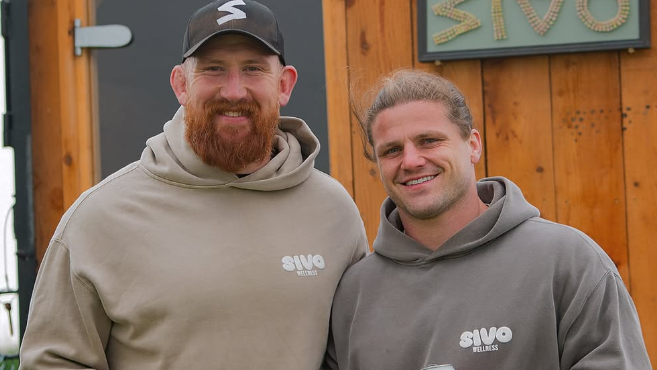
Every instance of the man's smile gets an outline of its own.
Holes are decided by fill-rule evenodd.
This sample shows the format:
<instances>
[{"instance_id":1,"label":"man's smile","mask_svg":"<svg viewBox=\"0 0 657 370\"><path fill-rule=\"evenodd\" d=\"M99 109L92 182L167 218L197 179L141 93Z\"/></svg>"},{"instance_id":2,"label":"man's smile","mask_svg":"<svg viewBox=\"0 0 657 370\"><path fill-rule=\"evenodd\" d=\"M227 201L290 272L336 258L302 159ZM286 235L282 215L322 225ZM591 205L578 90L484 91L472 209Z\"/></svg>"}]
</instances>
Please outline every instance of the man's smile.
<instances>
[{"instance_id":1,"label":"man's smile","mask_svg":"<svg viewBox=\"0 0 657 370\"><path fill-rule=\"evenodd\" d=\"M416 185L430 181L437 177L437 175L427 175L429 176L424 176L420 178L414 179L403 183L403 185L408 186Z\"/></svg>"}]
</instances>

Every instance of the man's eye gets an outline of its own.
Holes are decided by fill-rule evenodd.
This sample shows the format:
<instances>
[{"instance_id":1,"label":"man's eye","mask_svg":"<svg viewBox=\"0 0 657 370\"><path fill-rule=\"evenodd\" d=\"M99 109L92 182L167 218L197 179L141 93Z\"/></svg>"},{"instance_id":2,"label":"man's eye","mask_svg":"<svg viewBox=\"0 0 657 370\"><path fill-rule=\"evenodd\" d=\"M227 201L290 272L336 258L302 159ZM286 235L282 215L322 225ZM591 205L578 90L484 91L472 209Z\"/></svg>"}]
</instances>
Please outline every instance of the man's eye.
<instances>
[{"instance_id":1,"label":"man's eye","mask_svg":"<svg viewBox=\"0 0 657 370\"><path fill-rule=\"evenodd\" d=\"M401 150L400 149L396 147L388 149L384 152L384 155L389 155L397 153Z\"/></svg>"},{"instance_id":2,"label":"man's eye","mask_svg":"<svg viewBox=\"0 0 657 370\"><path fill-rule=\"evenodd\" d=\"M434 143L438 141L437 139L430 138L426 138L422 140L422 143L425 144L429 144Z\"/></svg>"}]
</instances>

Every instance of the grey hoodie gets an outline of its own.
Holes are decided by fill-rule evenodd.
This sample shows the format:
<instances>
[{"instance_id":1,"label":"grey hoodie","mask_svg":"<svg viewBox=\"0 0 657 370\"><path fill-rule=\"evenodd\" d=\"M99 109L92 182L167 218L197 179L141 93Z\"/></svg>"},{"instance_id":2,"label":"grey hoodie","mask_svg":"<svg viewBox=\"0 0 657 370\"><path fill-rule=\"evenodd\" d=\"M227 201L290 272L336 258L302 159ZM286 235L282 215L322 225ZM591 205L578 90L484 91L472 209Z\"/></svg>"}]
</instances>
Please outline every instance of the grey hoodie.
<instances>
[{"instance_id":1,"label":"grey hoodie","mask_svg":"<svg viewBox=\"0 0 657 370\"><path fill-rule=\"evenodd\" d=\"M374 245L375 252L349 269L341 281L334 302L332 317L332 342L326 360L334 370L418 370L430 364L452 364L456 370L495 369L651 369L635 307L612 261L594 241L576 229L541 219L538 210L527 202L518 187L504 177L483 179L476 185L481 199L490 208L433 252L405 236L396 206L389 198L382 205L380 226Z\"/></svg>"},{"instance_id":2,"label":"grey hoodie","mask_svg":"<svg viewBox=\"0 0 657 370\"><path fill-rule=\"evenodd\" d=\"M177 369L318 369L324 357L332 297L343 271L365 254L367 243L360 215L349 195L337 181L312 168L319 143L302 120L282 117L276 139L277 155L264 167L243 179L201 163L184 139L183 108L164 127L164 132L148 140L142 157L83 194L64 216L50 244L38 274L21 353L21 369L110 369L114 370Z\"/></svg>"}]
</instances>

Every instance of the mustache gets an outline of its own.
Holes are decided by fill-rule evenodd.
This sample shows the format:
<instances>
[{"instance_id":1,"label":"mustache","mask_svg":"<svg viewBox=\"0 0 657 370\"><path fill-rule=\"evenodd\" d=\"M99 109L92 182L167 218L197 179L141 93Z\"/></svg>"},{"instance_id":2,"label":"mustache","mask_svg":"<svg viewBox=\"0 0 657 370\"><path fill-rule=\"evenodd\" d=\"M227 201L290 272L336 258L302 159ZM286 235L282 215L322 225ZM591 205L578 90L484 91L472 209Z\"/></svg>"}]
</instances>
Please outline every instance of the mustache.
<instances>
[{"instance_id":1,"label":"mustache","mask_svg":"<svg viewBox=\"0 0 657 370\"><path fill-rule=\"evenodd\" d=\"M249 116L253 116L257 114L260 110L260 106L256 103L243 100L237 101L230 101L221 99L223 100L216 100L210 101L205 104L205 111L211 114L220 114L227 111L240 112Z\"/></svg>"}]
</instances>

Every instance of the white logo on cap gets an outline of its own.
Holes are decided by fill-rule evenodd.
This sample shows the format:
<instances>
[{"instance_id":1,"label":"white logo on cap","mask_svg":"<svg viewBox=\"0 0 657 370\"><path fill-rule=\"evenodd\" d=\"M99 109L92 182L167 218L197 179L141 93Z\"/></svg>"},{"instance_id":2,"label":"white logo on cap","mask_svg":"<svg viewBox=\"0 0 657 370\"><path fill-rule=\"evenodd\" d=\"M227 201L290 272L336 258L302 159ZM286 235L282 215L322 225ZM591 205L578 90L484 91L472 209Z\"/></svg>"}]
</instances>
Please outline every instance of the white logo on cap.
<instances>
[{"instance_id":1,"label":"white logo on cap","mask_svg":"<svg viewBox=\"0 0 657 370\"><path fill-rule=\"evenodd\" d=\"M218 11L221 11L231 13L222 17L216 20L219 25L220 25L231 20L240 19L246 19L246 14L244 11L234 8L234 6L241 5L246 5L243 0L233 0L229 1L218 8Z\"/></svg>"}]
</instances>

